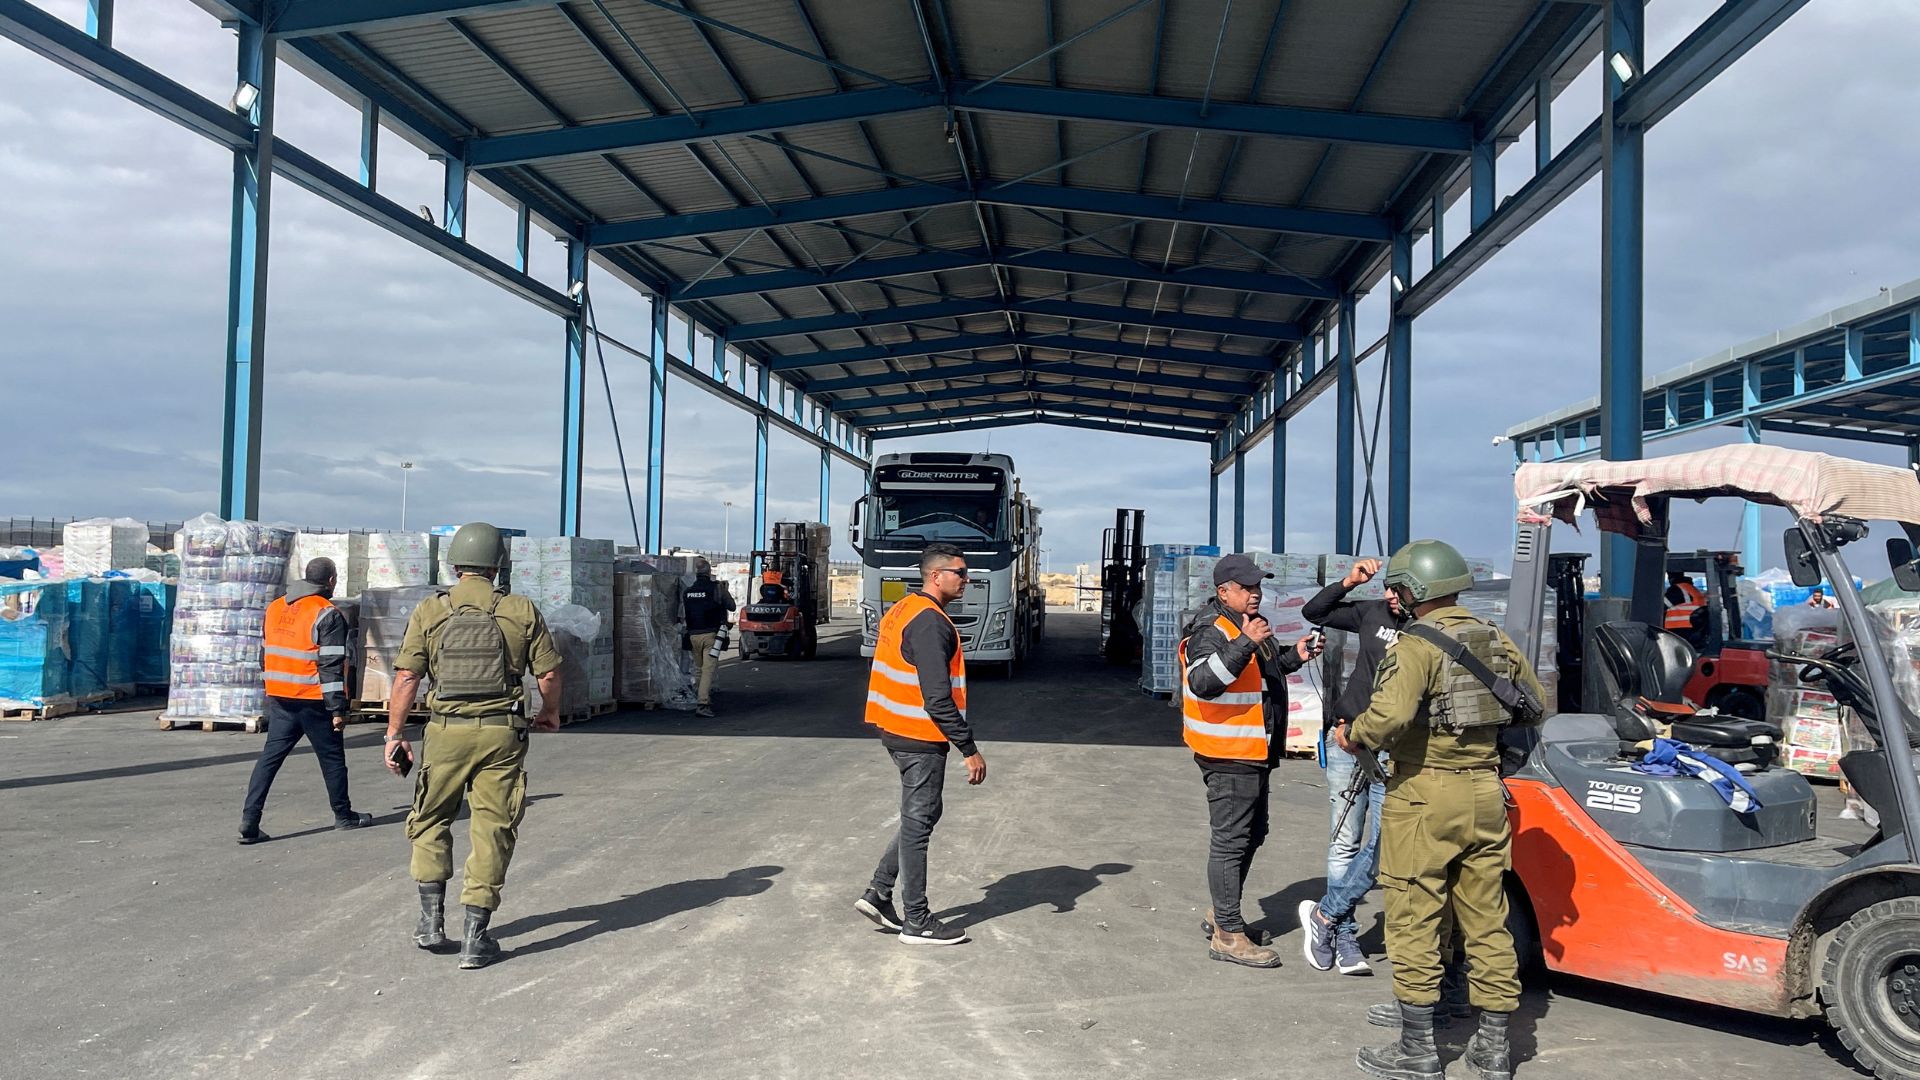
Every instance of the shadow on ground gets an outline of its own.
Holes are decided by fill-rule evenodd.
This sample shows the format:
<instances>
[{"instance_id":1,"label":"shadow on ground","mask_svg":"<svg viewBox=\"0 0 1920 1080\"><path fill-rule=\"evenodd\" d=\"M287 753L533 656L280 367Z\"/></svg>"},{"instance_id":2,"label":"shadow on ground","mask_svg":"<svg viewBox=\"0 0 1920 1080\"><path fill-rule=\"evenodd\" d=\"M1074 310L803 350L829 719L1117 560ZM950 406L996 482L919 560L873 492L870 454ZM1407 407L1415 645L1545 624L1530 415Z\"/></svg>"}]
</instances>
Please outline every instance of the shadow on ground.
<instances>
[{"instance_id":1,"label":"shadow on ground","mask_svg":"<svg viewBox=\"0 0 1920 1080\"><path fill-rule=\"evenodd\" d=\"M772 878L784 871L784 867L765 865L743 868L720 878L700 878L671 883L613 900L525 917L494 929L494 935L508 946L512 955L527 956L571 946L605 934L640 927L680 913L711 906L729 898L753 896L768 891L773 885ZM514 948L509 939L564 924L580 924L562 934Z\"/></svg>"}]
</instances>

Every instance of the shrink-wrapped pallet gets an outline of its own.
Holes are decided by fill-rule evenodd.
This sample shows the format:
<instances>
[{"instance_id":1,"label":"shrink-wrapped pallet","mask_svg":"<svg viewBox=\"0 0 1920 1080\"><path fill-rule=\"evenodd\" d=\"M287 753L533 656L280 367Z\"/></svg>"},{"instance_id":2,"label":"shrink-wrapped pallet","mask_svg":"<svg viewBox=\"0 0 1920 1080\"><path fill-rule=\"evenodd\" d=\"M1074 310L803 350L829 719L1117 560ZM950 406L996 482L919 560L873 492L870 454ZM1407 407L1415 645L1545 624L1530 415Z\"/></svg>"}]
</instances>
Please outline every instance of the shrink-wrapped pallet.
<instances>
[{"instance_id":1,"label":"shrink-wrapped pallet","mask_svg":"<svg viewBox=\"0 0 1920 1080\"><path fill-rule=\"evenodd\" d=\"M179 535L181 570L170 648L169 702L165 718L246 720L264 713L262 665L265 608L284 591L285 565L292 549L292 529L246 521L225 521L209 513L187 523Z\"/></svg>"},{"instance_id":2,"label":"shrink-wrapped pallet","mask_svg":"<svg viewBox=\"0 0 1920 1080\"><path fill-rule=\"evenodd\" d=\"M129 519L99 519L65 524L62 536L63 574L70 577L105 575L107 571L145 568L150 530L145 524Z\"/></svg>"},{"instance_id":3,"label":"shrink-wrapped pallet","mask_svg":"<svg viewBox=\"0 0 1920 1080\"><path fill-rule=\"evenodd\" d=\"M616 697L621 703L689 710L697 704L689 656L682 644L686 634L682 601L684 581L680 573L625 568L616 575L613 671Z\"/></svg>"},{"instance_id":4,"label":"shrink-wrapped pallet","mask_svg":"<svg viewBox=\"0 0 1920 1080\"><path fill-rule=\"evenodd\" d=\"M66 582L52 581L0 583L0 709L41 709L71 705Z\"/></svg>"}]
</instances>

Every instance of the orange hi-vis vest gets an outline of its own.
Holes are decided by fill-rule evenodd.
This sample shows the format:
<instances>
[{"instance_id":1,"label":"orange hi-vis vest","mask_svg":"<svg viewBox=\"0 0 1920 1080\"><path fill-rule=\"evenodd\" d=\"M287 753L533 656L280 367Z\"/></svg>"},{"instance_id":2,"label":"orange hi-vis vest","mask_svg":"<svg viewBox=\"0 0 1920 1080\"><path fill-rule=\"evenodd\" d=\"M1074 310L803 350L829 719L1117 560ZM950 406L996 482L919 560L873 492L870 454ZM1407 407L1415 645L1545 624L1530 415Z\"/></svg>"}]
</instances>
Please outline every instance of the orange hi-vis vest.
<instances>
[{"instance_id":1,"label":"orange hi-vis vest","mask_svg":"<svg viewBox=\"0 0 1920 1080\"><path fill-rule=\"evenodd\" d=\"M896 736L927 742L947 742L946 736L928 714L915 667L902 654L902 639L906 626L923 611L931 610L948 619L940 604L917 590L893 605L880 621L870 676L864 721ZM965 665L956 630L955 649L948 666L954 704L964 717L967 709Z\"/></svg>"},{"instance_id":2,"label":"orange hi-vis vest","mask_svg":"<svg viewBox=\"0 0 1920 1080\"><path fill-rule=\"evenodd\" d=\"M264 616L265 642L264 657L265 693L275 697L319 701L327 689L344 693L344 683L325 685L320 682L319 661L322 651L316 639L316 625L321 614L333 606L328 599L315 593L290 603L283 597L269 605ZM334 646L340 653L344 656L344 647Z\"/></svg>"},{"instance_id":3,"label":"orange hi-vis vest","mask_svg":"<svg viewBox=\"0 0 1920 1080\"><path fill-rule=\"evenodd\" d=\"M1224 681L1229 682L1226 690L1211 700L1196 697L1188 686L1187 644L1184 639L1177 649L1182 681L1183 738L1189 748L1201 756L1226 760L1267 761L1271 748L1266 724L1264 682L1257 656L1230 680L1225 679L1224 663L1215 655L1206 662L1218 664ZM1239 626L1226 617L1216 617L1215 624L1231 641L1242 636Z\"/></svg>"},{"instance_id":4,"label":"orange hi-vis vest","mask_svg":"<svg viewBox=\"0 0 1920 1080\"><path fill-rule=\"evenodd\" d=\"M1684 596L1682 603L1672 605L1667 608L1664 619L1664 629L1683 633L1691 630L1693 613L1706 604L1706 596L1690 582L1674 583Z\"/></svg>"}]
</instances>

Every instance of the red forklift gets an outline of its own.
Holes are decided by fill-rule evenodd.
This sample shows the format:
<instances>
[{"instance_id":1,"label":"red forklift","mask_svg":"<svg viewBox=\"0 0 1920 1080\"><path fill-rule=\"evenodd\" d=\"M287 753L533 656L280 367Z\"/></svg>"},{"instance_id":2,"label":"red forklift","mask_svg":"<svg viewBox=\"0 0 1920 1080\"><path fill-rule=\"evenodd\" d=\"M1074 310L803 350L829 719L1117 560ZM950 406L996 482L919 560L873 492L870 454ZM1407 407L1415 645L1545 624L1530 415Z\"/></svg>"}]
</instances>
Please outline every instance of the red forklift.
<instances>
[{"instance_id":1,"label":"red forklift","mask_svg":"<svg viewBox=\"0 0 1920 1080\"><path fill-rule=\"evenodd\" d=\"M762 573L753 598L742 607L737 617L742 659L781 658L814 659L818 651L818 626L828 620L816 591L825 571L810 554L807 522L782 522L774 525L770 549L752 551L752 559Z\"/></svg>"},{"instance_id":2,"label":"red forklift","mask_svg":"<svg viewBox=\"0 0 1920 1080\"><path fill-rule=\"evenodd\" d=\"M1633 546L1632 597L1585 603L1588 678L1583 706L1505 733L1504 768L1513 831L1509 923L1524 965L1778 1018L1824 1018L1862 1068L1885 1080L1920 1080L1920 717L1896 687L1889 659L1920 664L1919 630L1868 615L1842 551L1880 527L1892 576L1903 590L1920 594L1920 482L1913 472L1783 448L1738 446L1643 461L1523 464L1514 476L1520 518L1506 627L1523 654L1535 659L1557 590L1551 589L1550 524L1592 508L1601 528ZM1849 748L1838 764L1854 790L1880 817L1879 831L1861 844L1818 834L1815 795L1805 776L1775 764L1778 728L1704 708L1685 694L1699 663L1692 644L1663 626L1668 506L1710 497L1740 498L1789 509L1795 520L1784 536L1787 568L1796 585L1831 584L1850 642L1810 655L1767 654L1820 684L1861 720L1873 743ZM1646 744L1669 737L1735 767L1753 800L1695 777L1634 769Z\"/></svg>"},{"instance_id":3,"label":"red forklift","mask_svg":"<svg viewBox=\"0 0 1920 1080\"><path fill-rule=\"evenodd\" d=\"M1689 582L1705 581L1706 589L1690 588L1699 600L1688 599L1680 609L1669 605L1662 624L1687 640L1698 656L1694 668L1682 691L1686 701L1732 716L1753 720L1765 720L1770 663L1766 653L1772 642L1745 639L1737 583L1745 571L1736 552L1701 551L1666 554L1665 567L1669 579L1683 574ZM1554 553L1548 576L1554 592L1559 641L1575 646L1561 664L1561 671L1577 673L1583 668L1579 645L1583 641L1585 553ZM1562 684L1562 708L1578 711L1583 693L1582 680L1572 678Z\"/></svg>"}]
</instances>

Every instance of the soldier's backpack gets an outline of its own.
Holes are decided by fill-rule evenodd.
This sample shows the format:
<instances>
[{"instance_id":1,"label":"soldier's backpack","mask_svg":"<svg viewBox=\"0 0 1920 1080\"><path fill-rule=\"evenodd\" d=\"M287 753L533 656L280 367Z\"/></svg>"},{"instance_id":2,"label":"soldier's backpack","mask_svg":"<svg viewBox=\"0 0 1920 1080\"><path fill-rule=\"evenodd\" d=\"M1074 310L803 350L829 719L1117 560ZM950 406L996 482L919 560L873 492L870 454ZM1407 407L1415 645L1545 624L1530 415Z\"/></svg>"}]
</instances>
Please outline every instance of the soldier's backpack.
<instances>
[{"instance_id":1,"label":"soldier's backpack","mask_svg":"<svg viewBox=\"0 0 1920 1080\"><path fill-rule=\"evenodd\" d=\"M512 696L516 681L510 662L506 638L493 614L505 594L496 592L486 609L468 604L455 605L444 591L441 595L453 611L441 624L430 645L430 661L436 698L444 701L485 700Z\"/></svg>"},{"instance_id":2,"label":"soldier's backpack","mask_svg":"<svg viewBox=\"0 0 1920 1080\"><path fill-rule=\"evenodd\" d=\"M1544 708L1528 687L1512 679L1498 629L1484 622L1454 628L1451 632L1424 622L1416 622L1403 631L1442 650L1449 662L1443 680L1446 692L1431 713L1431 723L1457 732L1466 728L1535 723L1543 716ZM1497 672L1479 657L1480 651L1496 657Z\"/></svg>"}]
</instances>

